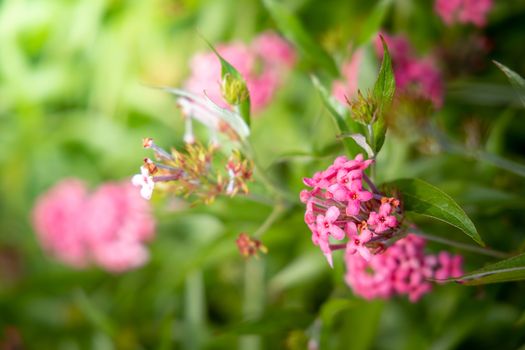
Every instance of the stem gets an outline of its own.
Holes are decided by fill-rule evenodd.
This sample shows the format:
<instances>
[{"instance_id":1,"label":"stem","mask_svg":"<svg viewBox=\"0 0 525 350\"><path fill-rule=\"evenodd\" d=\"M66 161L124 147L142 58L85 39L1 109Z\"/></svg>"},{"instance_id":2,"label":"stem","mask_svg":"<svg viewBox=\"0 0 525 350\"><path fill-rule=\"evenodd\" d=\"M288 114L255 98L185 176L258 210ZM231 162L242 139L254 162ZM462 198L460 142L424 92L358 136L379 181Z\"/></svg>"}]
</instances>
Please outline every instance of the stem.
<instances>
[{"instance_id":1,"label":"stem","mask_svg":"<svg viewBox=\"0 0 525 350\"><path fill-rule=\"evenodd\" d=\"M374 184L368 176L363 172L364 179L365 181L373 192L376 194L381 194L381 193Z\"/></svg>"},{"instance_id":2,"label":"stem","mask_svg":"<svg viewBox=\"0 0 525 350\"><path fill-rule=\"evenodd\" d=\"M274 207L272 211L266 219L256 231L254 232L253 237L255 238L259 238L276 222L285 211L285 206L281 203L277 203Z\"/></svg>"},{"instance_id":3,"label":"stem","mask_svg":"<svg viewBox=\"0 0 525 350\"><path fill-rule=\"evenodd\" d=\"M185 289L185 329L186 335L184 338L184 349L193 350L201 349L204 342L205 330L205 298L202 271L197 270L186 276Z\"/></svg>"},{"instance_id":4,"label":"stem","mask_svg":"<svg viewBox=\"0 0 525 350\"><path fill-rule=\"evenodd\" d=\"M254 151L249 142L243 142L243 146L246 152L252 160L254 165L254 169L260 180L277 198L283 198L292 203L298 202L297 196L288 192L284 189L277 185L267 174L265 170L261 165Z\"/></svg>"},{"instance_id":5,"label":"stem","mask_svg":"<svg viewBox=\"0 0 525 350\"><path fill-rule=\"evenodd\" d=\"M329 246L332 251L345 249L346 248L346 244L330 244Z\"/></svg>"},{"instance_id":6,"label":"stem","mask_svg":"<svg viewBox=\"0 0 525 350\"><path fill-rule=\"evenodd\" d=\"M369 140L368 144L374 149L374 138L373 125L368 123L367 128L369 136ZM370 176L373 182L374 180L375 182L376 168L376 162L374 161L370 166ZM374 153L374 159L376 155Z\"/></svg>"},{"instance_id":7,"label":"stem","mask_svg":"<svg viewBox=\"0 0 525 350\"><path fill-rule=\"evenodd\" d=\"M510 254L487 248L480 247L464 243L459 242L436 236L423 233L412 229L411 231L419 236L424 238L428 240L447 245L468 251L497 258L506 258L510 257Z\"/></svg>"},{"instance_id":8,"label":"stem","mask_svg":"<svg viewBox=\"0 0 525 350\"><path fill-rule=\"evenodd\" d=\"M264 268L264 259L250 259L245 263L244 284L244 291L243 314L245 320L254 319L260 317L264 309L265 291ZM259 350L261 347L261 337L256 335L248 335L246 336L242 336L239 340L239 349L246 350Z\"/></svg>"}]
</instances>

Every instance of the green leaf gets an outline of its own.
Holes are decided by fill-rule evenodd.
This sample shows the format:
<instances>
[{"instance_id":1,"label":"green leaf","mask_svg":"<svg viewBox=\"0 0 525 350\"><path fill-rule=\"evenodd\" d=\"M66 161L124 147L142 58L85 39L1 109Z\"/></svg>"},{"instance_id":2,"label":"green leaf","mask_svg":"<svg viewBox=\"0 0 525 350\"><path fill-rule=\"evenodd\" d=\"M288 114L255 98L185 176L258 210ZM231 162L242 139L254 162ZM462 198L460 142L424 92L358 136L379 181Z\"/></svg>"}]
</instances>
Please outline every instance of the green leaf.
<instances>
[{"instance_id":1,"label":"green leaf","mask_svg":"<svg viewBox=\"0 0 525 350\"><path fill-rule=\"evenodd\" d=\"M485 267L464 275L463 277L445 280L448 281L454 281L466 285L477 285L512 281L525 280L525 253L524 253L517 256L491 264Z\"/></svg>"},{"instance_id":2,"label":"green leaf","mask_svg":"<svg viewBox=\"0 0 525 350\"><path fill-rule=\"evenodd\" d=\"M241 82L244 86L246 88L247 94L246 98L238 105L234 107L238 108L239 113L242 117L247 125L250 126L251 122L250 112L251 106L250 97L246 82L244 78L237 70L237 69L221 56L211 43L206 41L209 46L214 53L219 59L221 64L221 79L224 80L227 75L230 75Z\"/></svg>"},{"instance_id":3,"label":"green leaf","mask_svg":"<svg viewBox=\"0 0 525 350\"><path fill-rule=\"evenodd\" d=\"M357 42L359 46L368 43L379 30L381 27L384 21L392 3L392 0L382 0L377 3L371 13L368 17L362 28L361 33Z\"/></svg>"},{"instance_id":4,"label":"green leaf","mask_svg":"<svg viewBox=\"0 0 525 350\"><path fill-rule=\"evenodd\" d=\"M382 36L381 39L384 51L383 58L378 76L373 88L373 96L378 106L376 120L372 127L373 134L373 138L370 142L373 149L376 154L380 151L384 143L387 129L385 121L385 115L390 107L395 93L395 81L391 57L385 41Z\"/></svg>"},{"instance_id":5,"label":"green leaf","mask_svg":"<svg viewBox=\"0 0 525 350\"><path fill-rule=\"evenodd\" d=\"M339 75L339 71L332 57L312 39L296 16L284 5L274 0L264 0L263 3L280 30L290 41L296 45L298 49L305 58L323 68L329 74L334 77Z\"/></svg>"},{"instance_id":6,"label":"green leaf","mask_svg":"<svg viewBox=\"0 0 525 350\"><path fill-rule=\"evenodd\" d=\"M478 233L473 223L460 206L448 195L436 187L428 183L418 179L400 179L385 184L387 188L400 191L405 211L412 212L440 220L458 228L483 247L484 243Z\"/></svg>"},{"instance_id":7,"label":"green leaf","mask_svg":"<svg viewBox=\"0 0 525 350\"><path fill-rule=\"evenodd\" d=\"M329 111L335 122L341 134L352 134L352 131L348 124L344 115L346 112L341 104L337 101L335 99L322 84L317 77L312 75L311 79L315 88L316 88L320 95L324 104ZM354 155L360 152L359 147L348 138L344 137L342 141L345 148L350 155Z\"/></svg>"},{"instance_id":8,"label":"green leaf","mask_svg":"<svg viewBox=\"0 0 525 350\"><path fill-rule=\"evenodd\" d=\"M514 88L523 105L525 106L525 80L517 73L510 69L504 65L496 61L493 61L496 65L508 78L511 84Z\"/></svg>"}]
</instances>

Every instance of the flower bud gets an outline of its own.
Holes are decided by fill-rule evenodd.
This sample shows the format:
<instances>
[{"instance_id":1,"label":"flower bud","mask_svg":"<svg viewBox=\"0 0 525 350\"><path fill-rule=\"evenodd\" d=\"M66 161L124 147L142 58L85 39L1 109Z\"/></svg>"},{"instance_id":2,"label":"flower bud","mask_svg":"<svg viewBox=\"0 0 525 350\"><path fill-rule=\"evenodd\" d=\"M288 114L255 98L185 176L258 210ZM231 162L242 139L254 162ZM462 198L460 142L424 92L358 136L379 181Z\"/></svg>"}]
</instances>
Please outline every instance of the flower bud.
<instances>
[{"instance_id":1,"label":"flower bud","mask_svg":"<svg viewBox=\"0 0 525 350\"><path fill-rule=\"evenodd\" d=\"M242 103L248 99L249 95L248 89L244 80L241 78L236 77L229 73L224 75L222 80L221 89L222 94L227 103L231 105L238 105Z\"/></svg>"}]
</instances>

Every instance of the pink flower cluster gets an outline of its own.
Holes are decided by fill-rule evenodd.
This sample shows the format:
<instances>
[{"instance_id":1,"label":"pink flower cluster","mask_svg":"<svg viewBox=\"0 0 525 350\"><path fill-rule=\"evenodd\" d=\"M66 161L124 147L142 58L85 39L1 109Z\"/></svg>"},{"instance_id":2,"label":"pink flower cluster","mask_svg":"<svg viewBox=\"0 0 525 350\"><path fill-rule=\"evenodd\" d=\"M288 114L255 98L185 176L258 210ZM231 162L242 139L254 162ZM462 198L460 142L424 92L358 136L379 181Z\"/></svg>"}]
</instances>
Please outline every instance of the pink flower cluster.
<instances>
[{"instance_id":1,"label":"pink flower cluster","mask_svg":"<svg viewBox=\"0 0 525 350\"><path fill-rule=\"evenodd\" d=\"M265 107L270 101L277 89L281 84L284 71L293 66L296 60L295 52L291 45L275 33L267 32L260 35L249 45L241 43L233 43L218 45L216 49L222 57L235 67L239 71L246 81L251 100L252 109L256 112ZM191 92L199 94L205 93L211 100L222 107L227 109L228 105L223 98L221 91L221 65L215 54L211 52L196 54L191 61L191 74L185 84L185 88Z\"/></svg>"},{"instance_id":2,"label":"pink flower cluster","mask_svg":"<svg viewBox=\"0 0 525 350\"><path fill-rule=\"evenodd\" d=\"M386 42L392 58L394 73L398 92L411 97L420 98L431 101L436 108L442 107L443 102L443 83L441 74L430 57L422 58L416 57L410 44L406 38L402 36L393 36L383 33L381 34ZM379 57L383 57L383 48L379 35L376 39L376 51Z\"/></svg>"},{"instance_id":3,"label":"pink flower cluster","mask_svg":"<svg viewBox=\"0 0 525 350\"><path fill-rule=\"evenodd\" d=\"M455 23L471 23L478 27L482 27L486 25L486 18L493 5L492 0L435 0L434 8L437 13L447 25L451 25Z\"/></svg>"},{"instance_id":4,"label":"pink flower cluster","mask_svg":"<svg viewBox=\"0 0 525 350\"><path fill-rule=\"evenodd\" d=\"M326 170L315 173L312 178L306 178L302 181L313 190L302 190L300 195L301 201L306 204L305 221L312 233L312 240L315 245L319 246L331 266L333 265L332 256L332 251L338 249L345 248L347 254L358 254L366 260L370 259L373 254L385 249L385 245L398 231L402 217L402 213L399 200L383 196L363 171L371 164L372 160L365 160L361 154L352 159L342 156L338 157ZM344 244L332 244L332 241L344 241Z\"/></svg>"},{"instance_id":5,"label":"pink flower cluster","mask_svg":"<svg viewBox=\"0 0 525 350\"><path fill-rule=\"evenodd\" d=\"M462 257L452 255L443 251L436 255L426 255L424 251L426 241L422 238L413 234L409 234L404 238L399 240L381 254L373 255L368 261L357 255L346 254L345 259L347 271L345 278L346 282L356 294L366 299L382 298L386 299L396 295L408 295L410 302L415 302L432 289L432 285L427 279L444 279L462 276Z\"/></svg>"},{"instance_id":6,"label":"pink flower cluster","mask_svg":"<svg viewBox=\"0 0 525 350\"><path fill-rule=\"evenodd\" d=\"M131 185L128 181L120 183L106 183L90 194L82 181L75 179L68 179L60 182L37 200L33 213L33 224L39 240L45 251L64 263L77 268L84 268L91 264L95 264L110 272L121 272L141 266L148 260L149 255L144 243L152 239L155 232L155 222L152 216L149 203L140 196L139 190Z\"/></svg>"}]
</instances>

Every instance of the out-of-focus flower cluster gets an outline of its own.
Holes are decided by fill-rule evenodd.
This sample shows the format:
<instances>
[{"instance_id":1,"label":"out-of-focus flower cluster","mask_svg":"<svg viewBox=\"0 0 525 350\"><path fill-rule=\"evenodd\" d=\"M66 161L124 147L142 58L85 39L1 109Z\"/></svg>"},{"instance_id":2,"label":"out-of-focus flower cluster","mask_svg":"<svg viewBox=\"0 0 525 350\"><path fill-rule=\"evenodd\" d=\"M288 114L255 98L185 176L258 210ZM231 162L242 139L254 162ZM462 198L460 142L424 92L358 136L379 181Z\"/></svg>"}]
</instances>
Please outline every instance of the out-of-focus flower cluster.
<instances>
[{"instance_id":1,"label":"out-of-focus flower cluster","mask_svg":"<svg viewBox=\"0 0 525 350\"><path fill-rule=\"evenodd\" d=\"M486 18L493 5L492 0L436 0L434 6L435 10L445 23L450 26L455 23L471 23L478 27L482 27L486 25Z\"/></svg>"},{"instance_id":2,"label":"out-of-focus flower cluster","mask_svg":"<svg viewBox=\"0 0 525 350\"><path fill-rule=\"evenodd\" d=\"M148 202L141 197L137 189L127 182L106 183L90 194L84 182L77 179L68 179L60 182L37 200L33 213L33 224L39 240L44 250L62 262L77 268L84 268L92 264L112 272L121 272L138 267L146 263L149 257L148 251L144 244L154 237L155 229L155 222Z\"/></svg>"},{"instance_id":3,"label":"out-of-focus flower cluster","mask_svg":"<svg viewBox=\"0 0 525 350\"><path fill-rule=\"evenodd\" d=\"M229 158L218 167L214 165L214 159L219 157L218 148L212 145L206 147L199 143L186 143L184 152L173 149L169 152L157 146L151 138L146 138L143 142L144 147L153 150L156 157L155 161L148 158L144 159L144 163L141 169L141 174L135 175L132 179L133 185L141 187L141 194L145 199L150 199L154 188L158 188L165 192L172 193L188 198L192 197L207 204L211 203L219 195L233 196L239 193L248 193L247 183L252 177L252 162L244 157L238 150L233 150Z\"/></svg>"},{"instance_id":4,"label":"out-of-focus flower cluster","mask_svg":"<svg viewBox=\"0 0 525 350\"><path fill-rule=\"evenodd\" d=\"M248 258L253 256L258 257L259 252L266 254L268 251L267 247L259 240L251 237L245 233L241 233L236 240L236 243L240 253L244 258Z\"/></svg>"},{"instance_id":5,"label":"out-of-focus flower cluster","mask_svg":"<svg viewBox=\"0 0 525 350\"><path fill-rule=\"evenodd\" d=\"M237 42L217 45L216 51L242 75L246 82L254 112L259 111L269 103L278 87L282 85L284 73L292 67L296 60L295 52L291 45L275 33L267 32L259 35L249 45ZM226 82L221 82L221 64L214 52L198 53L193 58L190 65L191 73L185 84L185 89L196 94L205 94L215 103L224 108L230 108L222 88Z\"/></svg>"},{"instance_id":6,"label":"out-of-focus flower cluster","mask_svg":"<svg viewBox=\"0 0 525 350\"><path fill-rule=\"evenodd\" d=\"M426 243L424 238L409 233L405 238L399 240L381 254L371 256L368 261L357 255L351 254L345 254L346 272L345 281L352 289L354 293L366 299L382 298L387 299L395 295L407 295L410 301L415 302L432 289L431 279L441 280L449 278L459 277L463 274L462 267L462 257L452 255L442 250L436 255L427 255L424 250Z\"/></svg>"},{"instance_id":7,"label":"out-of-focus flower cluster","mask_svg":"<svg viewBox=\"0 0 525 350\"><path fill-rule=\"evenodd\" d=\"M441 107L443 103L443 83L440 71L436 67L436 63L431 56L421 58L416 55L410 43L406 37L398 35L389 35L383 32L382 35L388 46L391 55L396 83L396 87L402 95L410 98L428 100L437 108ZM376 51L379 57L382 57L383 51L381 40L377 37L376 42Z\"/></svg>"},{"instance_id":8,"label":"out-of-focus flower cluster","mask_svg":"<svg viewBox=\"0 0 525 350\"><path fill-rule=\"evenodd\" d=\"M388 245L390 241L398 236L400 224L403 218L403 213L399 199L388 197L380 193L364 171L371 164L372 160L364 160L361 154L352 159L342 156L338 157L326 170L315 173L312 178L306 178L302 181L313 190L302 190L300 195L301 201L306 204L305 221L312 233L312 240L315 245L319 246L326 257L330 265L332 265L332 251L341 248L341 244L331 244L343 241L347 254L353 254L357 253L366 260L370 259L373 254L383 251Z\"/></svg>"},{"instance_id":9,"label":"out-of-focus flower cluster","mask_svg":"<svg viewBox=\"0 0 525 350\"><path fill-rule=\"evenodd\" d=\"M430 56L423 58L417 57L407 38L400 36L392 36L382 33L391 54L398 96L413 99L421 99L429 101L437 108L441 107L443 102L443 84L441 74L435 66L436 64ZM332 88L332 93L335 98L343 104L356 98L358 93L358 81L361 63L363 58L363 53L362 49L357 49L350 58L342 64L342 79L334 81ZM382 58L383 54L383 47L379 36L375 40L377 57Z\"/></svg>"}]
</instances>

